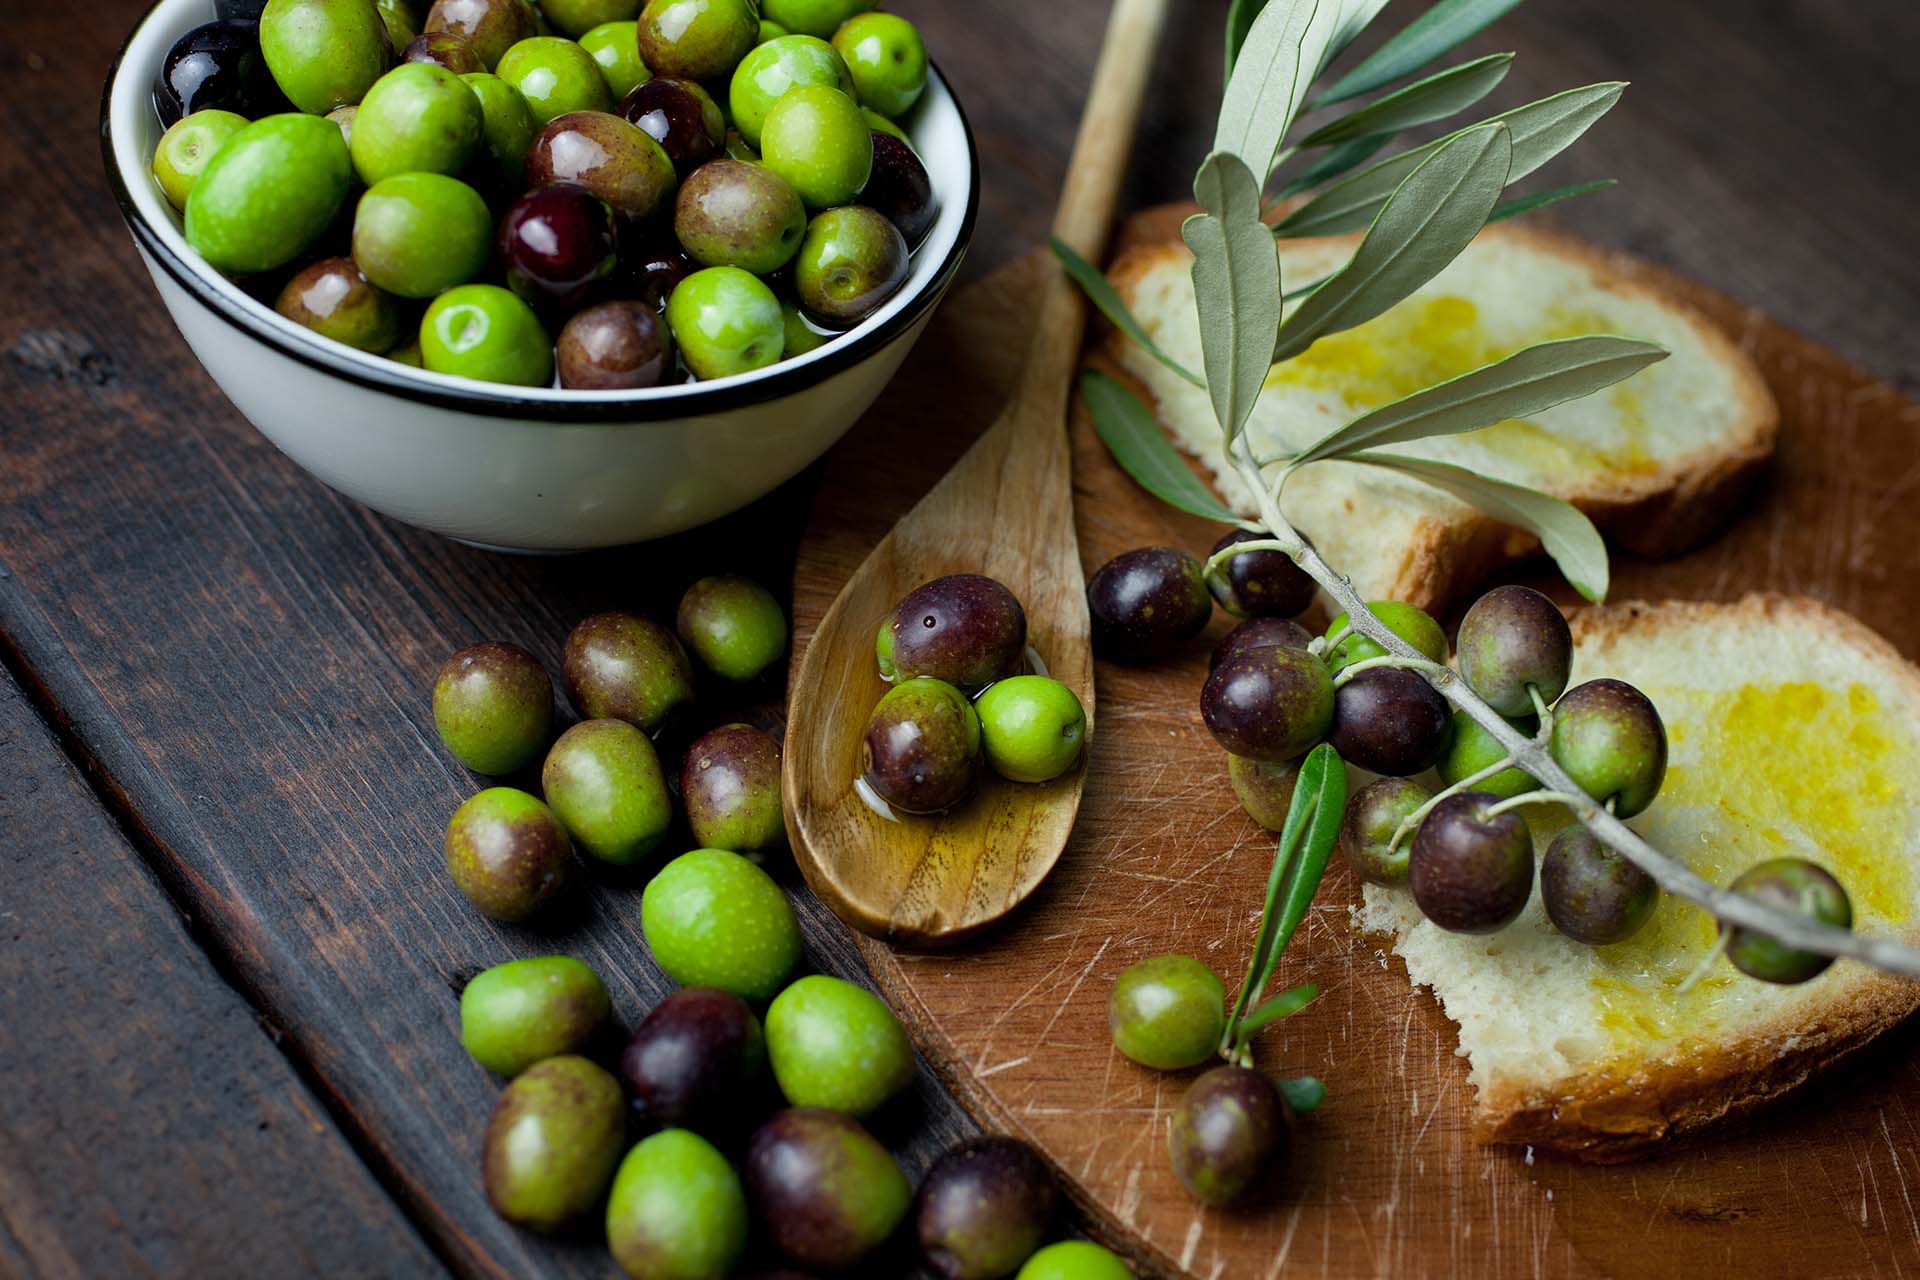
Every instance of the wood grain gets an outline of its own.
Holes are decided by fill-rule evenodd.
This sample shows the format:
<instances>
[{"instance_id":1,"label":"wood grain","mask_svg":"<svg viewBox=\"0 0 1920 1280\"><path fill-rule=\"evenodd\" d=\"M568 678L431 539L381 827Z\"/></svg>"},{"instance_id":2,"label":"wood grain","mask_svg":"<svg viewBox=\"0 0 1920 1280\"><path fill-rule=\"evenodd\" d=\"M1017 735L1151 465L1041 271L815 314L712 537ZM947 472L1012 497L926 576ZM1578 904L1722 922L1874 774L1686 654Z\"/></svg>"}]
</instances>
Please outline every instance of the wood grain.
<instances>
[{"instance_id":1,"label":"wood grain","mask_svg":"<svg viewBox=\"0 0 1920 1280\"><path fill-rule=\"evenodd\" d=\"M990 777L964 807L935 821L899 822L882 815L854 793L867 714L885 691L872 658L875 630L900 599L919 585L954 572L983 572L1010 588L1025 604L1028 638L1054 676L1077 694L1091 726L1095 712L1089 618L1075 541L1068 442L1062 424L1086 322L1087 304L1057 262L1047 261L1027 296L1036 316L1021 371L996 421L896 525L844 582L795 666L782 781L794 857L808 884L844 921L878 938L925 947L951 945L991 928L1023 903L1051 871L1072 830L1086 774L1077 768L1043 786L1020 786ZM1113 11L1054 225L1055 236L1091 260L1101 256L1167 10L1167 0L1119 0Z\"/></svg>"},{"instance_id":2,"label":"wood grain","mask_svg":"<svg viewBox=\"0 0 1920 1280\"><path fill-rule=\"evenodd\" d=\"M1336 867L1275 983L1317 982L1327 994L1259 1046L1270 1070L1320 1074L1331 1085L1284 1190L1250 1210L1200 1212L1178 1187L1164 1158L1165 1122L1188 1077L1143 1071L1111 1050L1104 1005L1114 975L1132 961L1168 951L1201 956L1234 978L1244 966L1272 853L1271 840L1236 808L1223 760L1194 711L1208 645L1226 626L1220 618L1183 658L1145 669L1096 664L1103 719L1093 742L1086 802L1073 841L1051 879L1003 930L957 956L924 957L867 943L867 960L943 1078L989 1125L1034 1140L1056 1163L1103 1234L1151 1275L1210 1276L1433 1274L1877 1274L1915 1256L1920 1229L1910 1198L1920 1181L1920 1106L1909 1099L1920 1069L1912 1028L1742 1135L1626 1168L1598 1169L1472 1143L1469 1088L1450 1025L1429 997L1411 992L1402 967L1346 928L1357 886ZM1666 566L1618 562L1613 597L1731 598L1757 587L1803 591L1855 610L1915 655L1914 603L1892 585L1882 548L1920 543L1919 409L1841 358L1700 286L1624 260L1619 265L1701 306L1755 355L1783 406L1784 448L1771 482L1729 535ZM910 494L937 474L935 464L881 444L892 405L884 400L872 423L834 455L800 557L794 608L803 629L862 550L875 494ZM1078 411L1074 431L1079 541L1087 570L1137 544L1209 545L1218 529L1158 505L1118 472ZM1019 322L1033 264L1000 271L947 308L927 345L944 355L971 348L970 376L1008 385L1004 329ZM1130 220L1129 235L1163 236L1178 213L1154 210ZM930 358L917 371L921 388L948 375Z\"/></svg>"},{"instance_id":3,"label":"wood grain","mask_svg":"<svg viewBox=\"0 0 1920 1280\"><path fill-rule=\"evenodd\" d=\"M99 1275L444 1274L424 1243L374 1179L243 1000L218 977L168 902L10 678L0 674L0 828L21 836L7 841L0 891L0 1057L8 1082L0 1092L0 1274L74 1278ZM209 1214L198 1208L228 1198L245 1199L245 1214Z\"/></svg>"}]
</instances>

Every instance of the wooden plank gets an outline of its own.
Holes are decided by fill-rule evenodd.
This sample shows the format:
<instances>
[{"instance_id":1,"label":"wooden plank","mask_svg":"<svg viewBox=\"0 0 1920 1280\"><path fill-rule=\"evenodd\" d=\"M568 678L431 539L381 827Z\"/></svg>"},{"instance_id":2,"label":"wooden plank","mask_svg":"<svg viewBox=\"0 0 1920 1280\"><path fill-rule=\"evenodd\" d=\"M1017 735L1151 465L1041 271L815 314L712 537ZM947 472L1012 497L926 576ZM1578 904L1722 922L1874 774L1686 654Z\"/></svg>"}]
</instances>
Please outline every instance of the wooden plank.
<instances>
[{"instance_id":1,"label":"wooden plank","mask_svg":"<svg viewBox=\"0 0 1920 1280\"><path fill-rule=\"evenodd\" d=\"M0 882L0 1053L8 1083L0 1092L0 1273L24 1276L279 1274L428 1276L445 1271L354 1152L241 997L219 977L143 864L70 764L11 678L0 674L0 839L7 870Z\"/></svg>"}]
</instances>

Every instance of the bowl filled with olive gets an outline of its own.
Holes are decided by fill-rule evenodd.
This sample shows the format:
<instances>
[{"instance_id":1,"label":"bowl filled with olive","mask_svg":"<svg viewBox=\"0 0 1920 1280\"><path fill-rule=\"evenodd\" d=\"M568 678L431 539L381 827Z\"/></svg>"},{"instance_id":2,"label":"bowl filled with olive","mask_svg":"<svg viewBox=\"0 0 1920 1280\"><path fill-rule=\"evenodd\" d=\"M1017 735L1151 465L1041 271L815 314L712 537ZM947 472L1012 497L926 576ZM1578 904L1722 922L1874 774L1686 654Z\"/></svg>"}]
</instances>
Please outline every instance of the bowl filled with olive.
<instances>
[{"instance_id":1,"label":"bowl filled with olive","mask_svg":"<svg viewBox=\"0 0 1920 1280\"><path fill-rule=\"evenodd\" d=\"M963 111L910 20L856 0L161 0L135 26L108 77L101 118L105 167L136 246L181 334L221 390L267 438L323 482L391 517L465 541L509 549L560 551L628 544L687 529L742 507L796 474L849 429L895 373L960 267L978 210L978 159Z\"/></svg>"}]
</instances>

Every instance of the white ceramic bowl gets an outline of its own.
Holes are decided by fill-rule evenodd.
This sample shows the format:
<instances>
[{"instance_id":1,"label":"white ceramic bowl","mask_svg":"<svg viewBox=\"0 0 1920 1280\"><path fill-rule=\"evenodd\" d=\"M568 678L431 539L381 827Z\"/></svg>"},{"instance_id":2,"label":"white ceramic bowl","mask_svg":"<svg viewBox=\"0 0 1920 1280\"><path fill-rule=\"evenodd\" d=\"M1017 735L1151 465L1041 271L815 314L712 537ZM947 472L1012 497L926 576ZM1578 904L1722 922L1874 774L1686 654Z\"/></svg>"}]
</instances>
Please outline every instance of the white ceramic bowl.
<instances>
[{"instance_id":1,"label":"white ceramic bowl","mask_svg":"<svg viewBox=\"0 0 1920 1280\"><path fill-rule=\"evenodd\" d=\"M908 126L940 202L938 221L914 255L908 284L861 326L808 354L750 374L641 392L583 392L511 387L437 375L338 345L280 316L211 269L189 246L149 167L161 131L149 98L157 70L174 39L213 16L210 0L159 0L133 30L109 74L102 106L102 146L109 178L142 258L184 339L228 398L273 443L323 482L393 518L465 541L508 549L558 551L621 545L667 535L732 512L792 477L832 445L870 405L901 364L957 270L971 236L978 205L978 157L962 110L937 68Z\"/></svg>"}]
</instances>

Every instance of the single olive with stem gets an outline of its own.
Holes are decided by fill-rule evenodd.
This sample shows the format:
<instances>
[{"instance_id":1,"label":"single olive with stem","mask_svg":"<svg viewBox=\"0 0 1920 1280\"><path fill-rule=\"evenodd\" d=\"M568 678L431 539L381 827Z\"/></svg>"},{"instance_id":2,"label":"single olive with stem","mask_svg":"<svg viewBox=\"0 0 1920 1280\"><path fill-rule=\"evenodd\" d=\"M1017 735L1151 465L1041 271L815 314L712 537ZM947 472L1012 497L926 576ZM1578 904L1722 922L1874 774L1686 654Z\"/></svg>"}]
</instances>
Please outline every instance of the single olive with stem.
<instances>
[{"instance_id":1,"label":"single olive with stem","mask_svg":"<svg viewBox=\"0 0 1920 1280\"><path fill-rule=\"evenodd\" d=\"M1353 796L1343 821L1339 844L1340 851L1363 881L1385 885L1403 885L1407 880L1411 842L1403 837L1402 826L1432 799L1432 793L1419 782L1403 777L1383 777L1365 786Z\"/></svg>"},{"instance_id":2,"label":"single olive with stem","mask_svg":"<svg viewBox=\"0 0 1920 1280\"><path fill-rule=\"evenodd\" d=\"M1430 921L1449 932L1493 933L1511 923L1522 911L1532 891L1534 864L1531 834L1525 822L1515 811L1499 809L1499 798L1485 793L1463 792L1444 798L1427 814L1414 838L1408 861L1408 881L1416 904Z\"/></svg>"},{"instance_id":3,"label":"single olive with stem","mask_svg":"<svg viewBox=\"0 0 1920 1280\"><path fill-rule=\"evenodd\" d=\"M1494 710L1507 717L1518 717L1534 710L1530 686L1549 704L1565 691L1572 667L1573 645L1570 628L1560 609L1543 593L1521 585L1506 585L1487 592L1474 603L1463 618L1455 640L1461 676Z\"/></svg>"},{"instance_id":4,"label":"single olive with stem","mask_svg":"<svg viewBox=\"0 0 1920 1280\"><path fill-rule=\"evenodd\" d=\"M1623 681L1609 678L1590 681L1567 692L1554 707L1550 751L1553 758L1593 801L1609 806L1616 817L1625 819L1644 811L1657 795L1665 775L1668 749L1667 736L1659 713L1643 692Z\"/></svg>"},{"instance_id":5,"label":"single olive with stem","mask_svg":"<svg viewBox=\"0 0 1920 1280\"><path fill-rule=\"evenodd\" d=\"M1589 945L1604 945L1625 941L1648 923L1659 903L1659 889L1649 875L1603 844L1584 826L1574 825L1563 830L1551 842L1539 868L1543 906L1550 920L1562 934Z\"/></svg>"},{"instance_id":6,"label":"single olive with stem","mask_svg":"<svg viewBox=\"0 0 1920 1280\"><path fill-rule=\"evenodd\" d=\"M1796 857L1767 860L1748 869L1732 882L1731 890L1779 909L1804 916L1838 928L1851 928L1853 915L1849 896L1835 877L1816 864ZM1779 984L1798 984L1818 976L1832 963L1832 957L1794 948L1758 931L1735 926L1723 932L1727 958L1744 973L1759 980Z\"/></svg>"},{"instance_id":7,"label":"single olive with stem","mask_svg":"<svg viewBox=\"0 0 1920 1280\"><path fill-rule=\"evenodd\" d=\"M1334 721L1335 691L1326 664L1307 650L1276 646L1245 649L1228 657L1209 675L1201 694L1202 719L1221 746L1234 755L1275 762L1293 759L1326 736Z\"/></svg>"}]
</instances>

